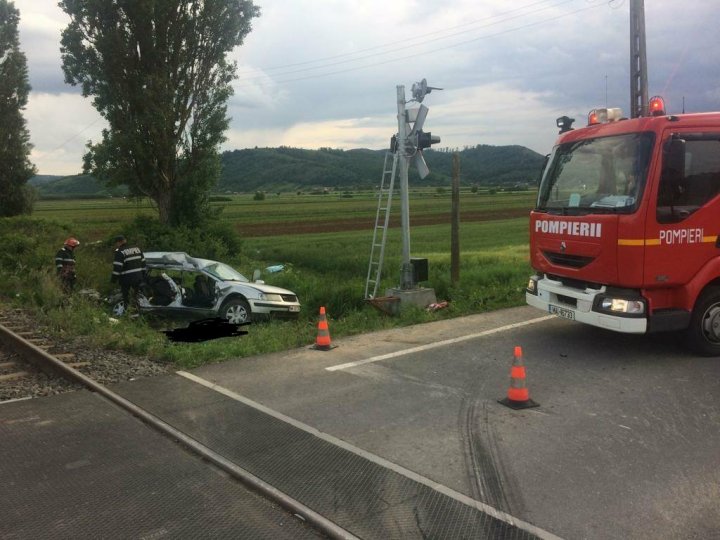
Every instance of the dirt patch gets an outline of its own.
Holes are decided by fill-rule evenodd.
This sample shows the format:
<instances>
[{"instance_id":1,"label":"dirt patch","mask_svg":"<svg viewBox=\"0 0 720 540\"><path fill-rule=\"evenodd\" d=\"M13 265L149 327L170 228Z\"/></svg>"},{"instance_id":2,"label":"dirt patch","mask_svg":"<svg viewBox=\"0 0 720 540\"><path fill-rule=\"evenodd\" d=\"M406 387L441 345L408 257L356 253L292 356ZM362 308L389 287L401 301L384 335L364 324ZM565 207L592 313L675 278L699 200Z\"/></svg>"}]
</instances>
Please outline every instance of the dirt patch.
<instances>
[{"instance_id":1,"label":"dirt patch","mask_svg":"<svg viewBox=\"0 0 720 540\"><path fill-rule=\"evenodd\" d=\"M353 218L349 219L301 221L252 224L237 224L237 231L245 238L297 234L303 234L363 230L372 231L374 220L366 218ZM504 210L461 212L460 222L478 222L517 218L528 216L530 211L524 209L508 209ZM424 215L415 217L411 215L411 226L433 225L450 223L450 213ZM390 228L400 228L400 218L390 220Z\"/></svg>"}]
</instances>

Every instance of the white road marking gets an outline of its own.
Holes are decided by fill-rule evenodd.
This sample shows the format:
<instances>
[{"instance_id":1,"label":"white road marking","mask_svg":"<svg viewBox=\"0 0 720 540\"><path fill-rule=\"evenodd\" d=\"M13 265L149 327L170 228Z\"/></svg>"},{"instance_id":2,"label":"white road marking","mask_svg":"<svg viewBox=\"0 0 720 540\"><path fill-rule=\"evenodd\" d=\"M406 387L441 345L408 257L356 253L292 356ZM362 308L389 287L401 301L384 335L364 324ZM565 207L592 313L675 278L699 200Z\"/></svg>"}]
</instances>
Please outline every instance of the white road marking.
<instances>
[{"instance_id":1,"label":"white road marking","mask_svg":"<svg viewBox=\"0 0 720 540\"><path fill-rule=\"evenodd\" d=\"M248 398L193 374L183 371L176 371L178 375L240 402L284 422L379 465L424 485L455 500L545 540L562 540L560 537L465 495L376 455L355 446L326 433L321 432L315 428L263 405Z\"/></svg>"},{"instance_id":2,"label":"white road marking","mask_svg":"<svg viewBox=\"0 0 720 540\"><path fill-rule=\"evenodd\" d=\"M0 400L0 405L2 405L16 402L21 401L29 400L32 399L32 396L28 396L26 397L17 398L1 401Z\"/></svg>"},{"instance_id":3,"label":"white road marking","mask_svg":"<svg viewBox=\"0 0 720 540\"><path fill-rule=\"evenodd\" d=\"M366 364L394 358L431 349L491 335L556 318L555 314L545 316L488 330L481 332L462 336L398 351L361 360L333 366L324 369L331 371L342 370Z\"/></svg>"}]
</instances>

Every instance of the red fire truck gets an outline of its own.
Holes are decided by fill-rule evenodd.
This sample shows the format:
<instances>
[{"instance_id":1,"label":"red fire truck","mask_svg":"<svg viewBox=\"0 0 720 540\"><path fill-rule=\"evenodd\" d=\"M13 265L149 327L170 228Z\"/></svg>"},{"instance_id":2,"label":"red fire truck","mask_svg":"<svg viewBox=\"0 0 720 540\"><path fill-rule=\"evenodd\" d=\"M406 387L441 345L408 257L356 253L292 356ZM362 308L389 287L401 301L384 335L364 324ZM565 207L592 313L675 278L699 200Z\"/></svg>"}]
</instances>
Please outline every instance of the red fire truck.
<instances>
[{"instance_id":1,"label":"red fire truck","mask_svg":"<svg viewBox=\"0 0 720 540\"><path fill-rule=\"evenodd\" d=\"M720 165L720 112L668 115L661 97L649 100L649 116L624 120L619 109L596 109L589 114L587 127L571 129L572 118L559 118L560 135L544 169L535 209L530 213L530 262L536 273L530 278L526 293L527 303L554 315L619 332L640 333L683 330L689 345L698 355L720 356Z\"/></svg>"}]
</instances>

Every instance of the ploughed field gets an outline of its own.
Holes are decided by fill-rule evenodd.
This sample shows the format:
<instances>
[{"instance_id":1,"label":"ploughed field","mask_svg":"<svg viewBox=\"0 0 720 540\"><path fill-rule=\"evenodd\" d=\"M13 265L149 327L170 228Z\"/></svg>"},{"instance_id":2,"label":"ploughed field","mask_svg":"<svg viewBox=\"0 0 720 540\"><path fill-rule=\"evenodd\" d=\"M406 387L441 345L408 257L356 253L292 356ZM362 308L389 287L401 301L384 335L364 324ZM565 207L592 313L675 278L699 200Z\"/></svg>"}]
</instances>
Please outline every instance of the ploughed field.
<instances>
[{"instance_id":1,"label":"ploughed field","mask_svg":"<svg viewBox=\"0 0 720 540\"><path fill-rule=\"evenodd\" d=\"M285 222L237 224L237 228L243 237L255 237L300 234L308 234L330 232L372 230L374 223L374 217L344 219L289 221ZM459 213L461 223L498 220L525 217L529 212L525 209L494 209L482 211L468 211ZM440 214L411 215L411 228L416 226L449 224L450 220L449 212ZM391 228L400 227L400 219L399 215L392 215L389 224Z\"/></svg>"},{"instance_id":2,"label":"ploughed field","mask_svg":"<svg viewBox=\"0 0 720 540\"><path fill-rule=\"evenodd\" d=\"M213 207L222 207L222 218L232 222L243 237L286 235L347 231L372 231L377 211L377 195L371 192L343 193L338 192L319 195L299 195L294 193L266 194L264 200L254 200L252 193L214 197ZM120 198L85 200L41 200L36 204L33 216L73 223L78 234L82 234L88 241L103 240L126 222L138 215L154 215L155 211L147 200L133 201ZM461 191L460 205L461 223L526 217L535 200L535 192L496 192L480 191L475 194L466 189ZM449 189L411 190L410 201L411 226L446 224L450 222L451 197ZM391 207L390 227L400 227L400 195L395 193Z\"/></svg>"}]
</instances>

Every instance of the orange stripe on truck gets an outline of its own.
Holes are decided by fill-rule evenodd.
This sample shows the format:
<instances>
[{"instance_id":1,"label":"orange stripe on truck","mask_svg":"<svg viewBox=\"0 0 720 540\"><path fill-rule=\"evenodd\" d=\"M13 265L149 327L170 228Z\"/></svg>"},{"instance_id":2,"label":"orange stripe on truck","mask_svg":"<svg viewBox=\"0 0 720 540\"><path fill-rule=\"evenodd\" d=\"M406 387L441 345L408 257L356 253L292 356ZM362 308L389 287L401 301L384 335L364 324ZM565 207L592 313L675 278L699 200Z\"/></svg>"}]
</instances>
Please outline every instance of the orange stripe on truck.
<instances>
[{"instance_id":1,"label":"orange stripe on truck","mask_svg":"<svg viewBox=\"0 0 720 540\"><path fill-rule=\"evenodd\" d=\"M661 245L661 241L659 238L637 239L627 239L619 238L617 241L617 245L620 246L639 247L646 246L657 246ZM703 236L702 239L702 243L714 243L718 240L716 236Z\"/></svg>"}]
</instances>

